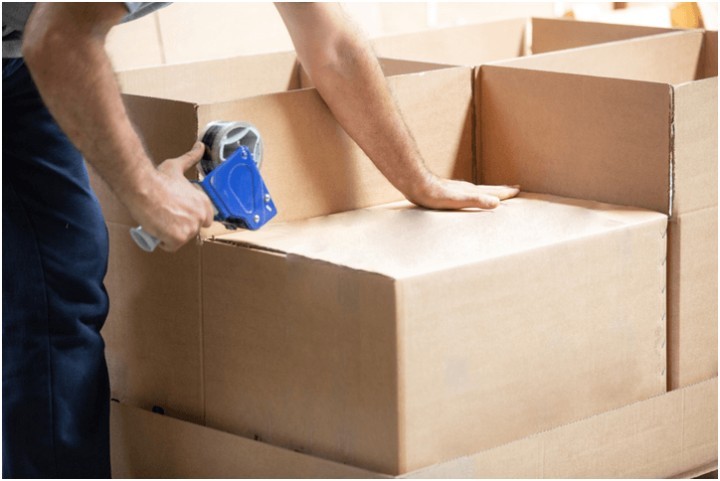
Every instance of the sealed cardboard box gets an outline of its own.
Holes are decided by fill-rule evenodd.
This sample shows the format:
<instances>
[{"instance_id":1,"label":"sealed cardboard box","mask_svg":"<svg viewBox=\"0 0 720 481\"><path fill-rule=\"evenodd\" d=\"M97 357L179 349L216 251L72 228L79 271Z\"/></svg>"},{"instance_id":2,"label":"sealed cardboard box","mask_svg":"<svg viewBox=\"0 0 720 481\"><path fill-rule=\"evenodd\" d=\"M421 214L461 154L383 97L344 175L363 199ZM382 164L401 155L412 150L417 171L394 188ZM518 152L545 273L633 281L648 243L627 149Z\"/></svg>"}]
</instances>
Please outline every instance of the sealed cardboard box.
<instances>
[{"instance_id":1,"label":"sealed cardboard box","mask_svg":"<svg viewBox=\"0 0 720 481\"><path fill-rule=\"evenodd\" d=\"M401 478L690 478L717 469L717 377L707 381L655 397L487 450L405 474ZM121 478L389 478L386 474L361 469L273 446L114 402L111 411L112 459L113 477Z\"/></svg>"},{"instance_id":2,"label":"sealed cardboard box","mask_svg":"<svg viewBox=\"0 0 720 481\"><path fill-rule=\"evenodd\" d=\"M487 183L519 183L527 190L648 208L670 214L668 291L669 295L669 387L675 388L716 376L717 372L717 32L692 31L655 36L547 54L483 66L477 79L476 109L479 113L477 131L481 180Z\"/></svg>"},{"instance_id":3,"label":"sealed cardboard box","mask_svg":"<svg viewBox=\"0 0 720 481\"><path fill-rule=\"evenodd\" d=\"M138 69L119 74L127 109L155 162L182 154L193 144L206 123L212 120L241 120L253 122L263 135L265 150L262 173L280 213L273 222L317 216L402 199L402 195L390 185L351 139L345 134L315 90L302 87L295 54L282 53L263 56L241 57L229 60ZM106 283L111 300L110 314L104 330L113 397L148 409L155 405L162 406L168 414L197 422L204 421L204 397L202 382L201 244L191 243L175 254L142 252L130 239L128 231L135 221L96 174L90 177L100 200L110 233L110 262ZM403 61L386 61L383 67L396 75L389 80L405 118L431 168L442 176L471 180L472 176L472 98L471 69L449 68ZM443 103L428 103L438 90L444 92Z\"/></svg>"},{"instance_id":4,"label":"sealed cardboard box","mask_svg":"<svg viewBox=\"0 0 720 481\"><path fill-rule=\"evenodd\" d=\"M665 216L654 212L540 195L523 195L490 212L436 212L394 204L271 226L257 232L239 232L217 236L202 246L203 361L206 425L328 459L390 474L400 474L468 454L665 392Z\"/></svg>"}]
</instances>

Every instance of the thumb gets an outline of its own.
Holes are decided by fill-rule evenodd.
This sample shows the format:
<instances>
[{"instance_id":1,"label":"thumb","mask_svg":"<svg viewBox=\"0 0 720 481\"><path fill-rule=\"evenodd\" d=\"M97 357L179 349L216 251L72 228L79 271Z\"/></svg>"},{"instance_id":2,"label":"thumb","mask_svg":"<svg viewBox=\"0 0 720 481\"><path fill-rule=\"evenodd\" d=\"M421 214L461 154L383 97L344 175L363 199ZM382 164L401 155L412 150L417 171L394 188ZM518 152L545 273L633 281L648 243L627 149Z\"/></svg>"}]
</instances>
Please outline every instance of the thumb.
<instances>
[{"instance_id":1,"label":"thumb","mask_svg":"<svg viewBox=\"0 0 720 481\"><path fill-rule=\"evenodd\" d=\"M162 170L169 174L178 174L182 175L184 172L198 163L202 157L205 150L205 146L202 142L198 141L193 146L191 150L178 157L165 160L159 167Z\"/></svg>"}]
</instances>

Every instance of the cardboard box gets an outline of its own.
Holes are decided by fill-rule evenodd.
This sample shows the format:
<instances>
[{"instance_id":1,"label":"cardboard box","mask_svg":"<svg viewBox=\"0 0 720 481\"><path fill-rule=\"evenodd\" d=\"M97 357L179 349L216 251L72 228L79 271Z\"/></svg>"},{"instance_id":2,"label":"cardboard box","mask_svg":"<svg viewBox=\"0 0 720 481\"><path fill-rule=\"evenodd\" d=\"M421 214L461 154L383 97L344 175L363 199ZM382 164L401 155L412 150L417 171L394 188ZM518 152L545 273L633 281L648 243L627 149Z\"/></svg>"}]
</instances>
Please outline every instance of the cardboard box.
<instances>
[{"instance_id":1,"label":"cardboard box","mask_svg":"<svg viewBox=\"0 0 720 481\"><path fill-rule=\"evenodd\" d=\"M118 75L128 113L143 137L151 157L157 161L177 156L189 150L206 124L214 120L244 120L254 123L262 134L265 146L262 174L279 209L275 222L328 214L402 199L402 195L382 176L361 150L341 128L317 92L303 85L294 53L279 53L189 64L170 65L122 72ZM441 176L469 180L473 178L472 137L472 89L470 69L396 60L382 60L382 66L391 77L388 81L406 121L416 140L429 168ZM93 183L108 221L132 226L132 219L103 183L94 174ZM443 91L443 103L429 103L425 100L438 91Z\"/></svg>"},{"instance_id":2,"label":"cardboard box","mask_svg":"<svg viewBox=\"0 0 720 481\"><path fill-rule=\"evenodd\" d=\"M373 40L373 45L379 56L385 57L455 65L478 66L485 63L541 53L670 32L669 29L617 25L589 22L580 22L564 19L536 18L514 18L384 37Z\"/></svg>"},{"instance_id":3,"label":"cardboard box","mask_svg":"<svg viewBox=\"0 0 720 481\"><path fill-rule=\"evenodd\" d=\"M464 455L661 393L665 388L665 216L647 211L537 195L513 199L495 212L432 212L395 204L265 227L262 231L225 234L198 245L187 246L178 254L147 254L134 247L124 226L110 226L112 280L107 286L115 305L106 335L114 398L146 408L159 404L168 414L310 454L390 474L402 473Z\"/></svg>"},{"instance_id":4,"label":"cardboard box","mask_svg":"<svg viewBox=\"0 0 720 481\"><path fill-rule=\"evenodd\" d=\"M367 469L393 474L403 473L497 445L663 392L665 388L665 217L658 213L538 195L512 199L495 212L434 212L394 204L219 236L202 246L203 356L206 425Z\"/></svg>"},{"instance_id":5,"label":"cardboard box","mask_svg":"<svg viewBox=\"0 0 720 481\"><path fill-rule=\"evenodd\" d=\"M482 182L521 184L524 189L627 205L635 205L670 214L669 245L669 387L676 388L717 375L717 32L693 32L668 34L541 55L483 66L476 82L476 108L480 115L477 127Z\"/></svg>"},{"instance_id":6,"label":"cardboard box","mask_svg":"<svg viewBox=\"0 0 720 481\"><path fill-rule=\"evenodd\" d=\"M154 160L178 156L191 146L206 123L214 119L252 121L262 132L265 144L262 174L280 211L274 222L323 215L402 199L402 195L390 185L340 127L315 90L302 87L295 54L285 53L202 63L133 70L119 74L120 84L127 93L124 102ZM106 339L113 397L148 409L160 404L173 416L197 422L204 421L200 341L201 315L201 245L192 242L176 254L142 252L130 239L128 229L136 224L103 181L91 172L91 181L101 203L110 233L110 262L106 283L111 300L110 313L103 334ZM398 76L389 79L403 114L431 168L443 176L472 179L472 95L471 70L467 68L441 68L406 61L386 61L384 67ZM444 91L444 102L437 105L424 101L438 91ZM216 226L203 236L226 231Z\"/></svg>"},{"instance_id":7,"label":"cardboard box","mask_svg":"<svg viewBox=\"0 0 720 481\"><path fill-rule=\"evenodd\" d=\"M406 474L404 478L648 478L692 477L717 469L717 377L713 379L522 439L491 449ZM111 413L112 457L113 477L121 478L385 478L389 476L329 461L148 412L123 404L113 403Z\"/></svg>"}]
</instances>

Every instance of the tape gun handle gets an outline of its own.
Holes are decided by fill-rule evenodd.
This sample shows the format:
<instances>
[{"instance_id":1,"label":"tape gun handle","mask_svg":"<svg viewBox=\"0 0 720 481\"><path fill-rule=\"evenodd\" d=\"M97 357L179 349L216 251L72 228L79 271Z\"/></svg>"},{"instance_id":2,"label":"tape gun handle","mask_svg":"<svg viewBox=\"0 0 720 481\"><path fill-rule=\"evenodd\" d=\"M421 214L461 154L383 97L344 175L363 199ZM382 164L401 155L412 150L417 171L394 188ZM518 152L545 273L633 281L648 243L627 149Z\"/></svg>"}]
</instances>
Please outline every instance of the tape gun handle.
<instances>
[{"instance_id":1,"label":"tape gun handle","mask_svg":"<svg viewBox=\"0 0 720 481\"><path fill-rule=\"evenodd\" d=\"M153 252L160 243L161 241L144 230L141 225L130 229L130 235L137 245L143 250L147 252ZM190 182L204 193L205 192L201 184L195 180ZM214 214L217 215L218 213L217 207L213 203Z\"/></svg>"},{"instance_id":2,"label":"tape gun handle","mask_svg":"<svg viewBox=\"0 0 720 481\"><path fill-rule=\"evenodd\" d=\"M161 241L147 232L143 230L142 226L138 226L130 229L130 234L132 238L139 247L143 250L147 252L153 252L160 243Z\"/></svg>"}]
</instances>

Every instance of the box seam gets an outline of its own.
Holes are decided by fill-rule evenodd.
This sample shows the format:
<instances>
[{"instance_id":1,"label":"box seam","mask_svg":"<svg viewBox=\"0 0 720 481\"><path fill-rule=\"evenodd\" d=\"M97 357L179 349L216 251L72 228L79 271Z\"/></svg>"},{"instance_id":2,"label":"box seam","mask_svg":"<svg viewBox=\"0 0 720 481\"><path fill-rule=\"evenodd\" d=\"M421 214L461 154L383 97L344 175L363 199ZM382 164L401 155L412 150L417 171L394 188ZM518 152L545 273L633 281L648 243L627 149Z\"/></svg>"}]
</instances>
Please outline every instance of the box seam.
<instances>
[{"instance_id":1,"label":"box seam","mask_svg":"<svg viewBox=\"0 0 720 481\"><path fill-rule=\"evenodd\" d=\"M668 155L669 169L668 215L671 219L674 215L675 177L675 157L674 153L675 135L675 107L674 102L675 90L673 86L669 85L668 87L669 95L669 151Z\"/></svg>"},{"instance_id":2,"label":"box seam","mask_svg":"<svg viewBox=\"0 0 720 481\"><path fill-rule=\"evenodd\" d=\"M405 319L402 299L404 298L404 290L401 283L393 279L395 294L396 341L395 339L396 351L397 374L396 383L397 401L396 411L398 415L396 428L398 441L397 452L397 473L403 473L408 467L406 429L407 425L405 405L405 368L404 370L405 351L404 338L403 334Z\"/></svg>"}]
</instances>

